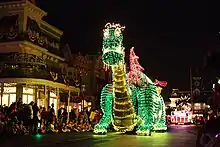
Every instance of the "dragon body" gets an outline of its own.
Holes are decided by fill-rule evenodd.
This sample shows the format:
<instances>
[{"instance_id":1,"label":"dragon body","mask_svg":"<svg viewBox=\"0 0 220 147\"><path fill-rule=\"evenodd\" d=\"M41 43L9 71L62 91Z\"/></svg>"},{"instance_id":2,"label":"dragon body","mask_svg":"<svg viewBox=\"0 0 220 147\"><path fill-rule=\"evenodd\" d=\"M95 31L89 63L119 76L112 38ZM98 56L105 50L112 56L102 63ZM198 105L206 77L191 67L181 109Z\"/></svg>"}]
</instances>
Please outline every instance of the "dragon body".
<instances>
[{"instance_id":1,"label":"dragon body","mask_svg":"<svg viewBox=\"0 0 220 147\"><path fill-rule=\"evenodd\" d=\"M115 130L122 132L131 131L136 130L137 135L150 135L150 132L154 130L166 130L167 128L165 118L165 108L163 99L160 94L161 88L159 88L158 83L155 83L142 72L143 68L139 64L137 60L138 58L135 54L133 48L130 51L130 71L127 73L124 59L125 57L124 49L122 41L123 41L123 37L122 32L125 27L123 27L119 24L113 24L107 23L103 32L104 32L102 52L102 59L105 65L110 67L112 71L113 82L112 84L108 84L102 89L101 100L101 108L103 113L102 117L97 125L95 125L94 132L100 134L108 133L107 132L108 127L112 124Z\"/></svg>"}]
</instances>

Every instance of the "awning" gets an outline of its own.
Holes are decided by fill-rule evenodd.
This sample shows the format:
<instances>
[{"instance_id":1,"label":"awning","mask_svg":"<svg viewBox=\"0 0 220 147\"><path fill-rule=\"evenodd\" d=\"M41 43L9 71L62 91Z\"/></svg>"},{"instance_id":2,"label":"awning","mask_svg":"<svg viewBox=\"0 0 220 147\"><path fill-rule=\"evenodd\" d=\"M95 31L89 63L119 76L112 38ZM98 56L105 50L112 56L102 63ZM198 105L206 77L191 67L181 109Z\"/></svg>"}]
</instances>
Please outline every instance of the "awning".
<instances>
[{"instance_id":1,"label":"awning","mask_svg":"<svg viewBox=\"0 0 220 147\"><path fill-rule=\"evenodd\" d=\"M80 92L80 89L73 86L68 86L64 84L60 83L47 80L43 79L27 78L0 78L0 82L3 83L16 83L25 84L23 83L27 84L25 83L29 84L44 85L53 87L62 89L67 90L69 90L73 92Z\"/></svg>"}]
</instances>

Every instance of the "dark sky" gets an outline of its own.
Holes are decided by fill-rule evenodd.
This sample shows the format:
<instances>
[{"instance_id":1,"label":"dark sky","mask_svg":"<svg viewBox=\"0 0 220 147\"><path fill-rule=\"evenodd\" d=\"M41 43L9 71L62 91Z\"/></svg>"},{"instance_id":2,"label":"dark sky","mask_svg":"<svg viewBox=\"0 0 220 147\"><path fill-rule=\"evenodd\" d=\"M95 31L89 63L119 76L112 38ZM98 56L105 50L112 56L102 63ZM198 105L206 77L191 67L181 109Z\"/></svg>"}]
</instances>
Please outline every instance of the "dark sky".
<instances>
[{"instance_id":1,"label":"dark sky","mask_svg":"<svg viewBox=\"0 0 220 147\"><path fill-rule=\"evenodd\" d=\"M162 80L167 80L169 85L168 89L177 88L184 90L189 90L189 68L204 64L203 63L203 59L206 52L216 46L218 38L217 33L220 27L220 23L218 22L220 11L217 4L214 9L214 4L206 3L202 1L185 0L181 2L174 0L163 0L159 1L151 0L150 1L144 0L130 0L126 1L114 0L110 1L102 0L36 0L39 6L48 13L47 21L64 31L63 41L69 44L73 53L80 51L86 53L90 53L95 54L101 51L102 30L106 22L118 22L127 27L124 33L124 44L127 51L134 45L136 53L140 58L140 63L145 69L148 76Z\"/></svg>"}]
</instances>

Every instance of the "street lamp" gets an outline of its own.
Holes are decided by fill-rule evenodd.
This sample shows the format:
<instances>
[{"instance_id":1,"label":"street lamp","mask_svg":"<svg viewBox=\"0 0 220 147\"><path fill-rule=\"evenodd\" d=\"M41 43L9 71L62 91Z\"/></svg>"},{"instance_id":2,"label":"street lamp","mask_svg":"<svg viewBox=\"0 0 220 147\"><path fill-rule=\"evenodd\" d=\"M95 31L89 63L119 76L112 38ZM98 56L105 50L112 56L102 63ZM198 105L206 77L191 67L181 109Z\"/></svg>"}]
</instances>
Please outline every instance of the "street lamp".
<instances>
[{"instance_id":1,"label":"street lamp","mask_svg":"<svg viewBox=\"0 0 220 147\"><path fill-rule=\"evenodd\" d=\"M87 86L83 85L81 86L82 98L82 113L84 110L84 92L86 91L85 87Z\"/></svg>"}]
</instances>

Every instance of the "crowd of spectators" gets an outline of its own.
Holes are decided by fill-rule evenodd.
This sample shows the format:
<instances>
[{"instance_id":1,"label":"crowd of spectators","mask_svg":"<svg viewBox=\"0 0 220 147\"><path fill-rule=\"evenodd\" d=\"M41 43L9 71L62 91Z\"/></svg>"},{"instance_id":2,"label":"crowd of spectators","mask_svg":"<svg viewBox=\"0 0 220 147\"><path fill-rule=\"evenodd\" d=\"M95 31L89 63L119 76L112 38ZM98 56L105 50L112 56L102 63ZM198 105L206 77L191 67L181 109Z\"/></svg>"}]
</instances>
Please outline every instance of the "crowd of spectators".
<instances>
[{"instance_id":1,"label":"crowd of spectators","mask_svg":"<svg viewBox=\"0 0 220 147\"><path fill-rule=\"evenodd\" d=\"M28 104L23 104L20 98L19 101L10 105L9 107L0 105L0 135L7 134L21 134L25 135L39 133L50 133L55 132L53 133L64 132L79 132L92 131L95 124L99 122L100 116L100 112L97 110L89 111L86 107L83 111L79 112L78 109L73 109L69 112L64 108L60 108L57 115L55 114L54 105L49 106L47 111L45 107L38 107L37 103L32 102Z\"/></svg>"}]
</instances>

